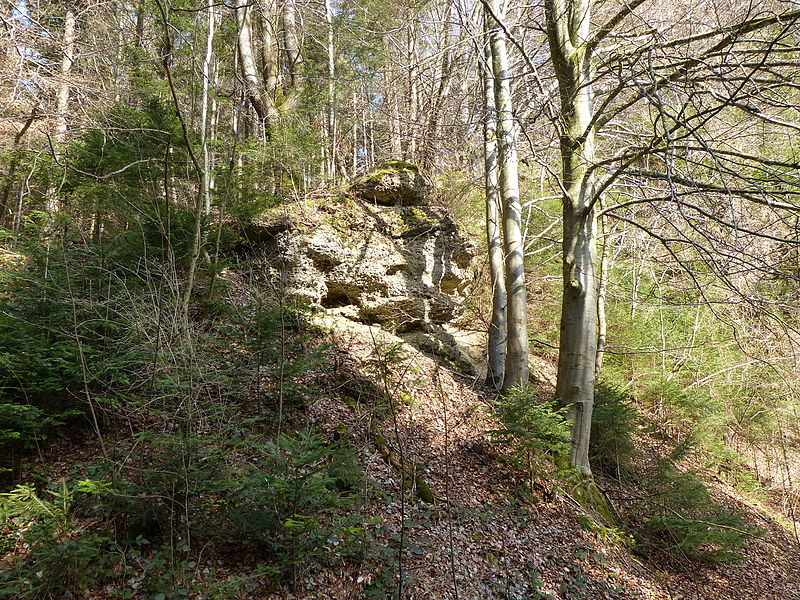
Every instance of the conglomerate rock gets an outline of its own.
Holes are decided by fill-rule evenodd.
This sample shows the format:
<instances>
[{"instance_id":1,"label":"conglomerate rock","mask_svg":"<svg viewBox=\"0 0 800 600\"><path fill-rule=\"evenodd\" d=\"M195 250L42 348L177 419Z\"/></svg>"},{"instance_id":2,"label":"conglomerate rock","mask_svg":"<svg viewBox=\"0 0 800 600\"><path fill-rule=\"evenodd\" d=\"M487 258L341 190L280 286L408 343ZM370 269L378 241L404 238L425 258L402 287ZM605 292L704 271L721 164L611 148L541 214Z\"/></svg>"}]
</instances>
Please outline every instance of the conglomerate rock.
<instances>
[{"instance_id":1,"label":"conglomerate rock","mask_svg":"<svg viewBox=\"0 0 800 600\"><path fill-rule=\"evenodd\" d=\"M356 179L351 187L351 191L356 197L387 206L417 206L427 204L430 193L430 186L414 164L394 160L383 162L371 171Z\"/></svg>"},{"instance_id":2,"label":"conglomerate rock","mask_svg":"<svg viewBox=\"0 0 800 600\"><path fill-rule=\"evenodd\" d=\"M460 311L472 278L470 266L475 251L445 210L429 206L381 206L358 197L338 197L321 200L307 200L261 216L251 227L247 237L267 249L270 265L280 276L282 291L288 301L320 306L361 322L379 324L386 329L400 333L428 331L453 319Z\"/></svg>"}]
</instances>

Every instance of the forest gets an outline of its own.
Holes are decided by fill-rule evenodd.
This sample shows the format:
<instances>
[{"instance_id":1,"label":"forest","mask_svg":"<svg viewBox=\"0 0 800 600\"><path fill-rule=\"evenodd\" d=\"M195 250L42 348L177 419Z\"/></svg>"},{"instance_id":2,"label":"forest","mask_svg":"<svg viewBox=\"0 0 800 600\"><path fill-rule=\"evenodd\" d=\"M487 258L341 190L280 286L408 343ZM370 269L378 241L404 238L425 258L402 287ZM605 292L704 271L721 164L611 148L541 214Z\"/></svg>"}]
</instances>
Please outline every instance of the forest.
<instances>
[{"instance_id":1,"label":"forest","mask_svg":"<svg viewBox=\"0 0 800 600\"><path fill-rule=\"evenodd\" d=\"M0 0L0 599L529 600L800 600L800 3L789 0Z\"/></svg>"}]
</instances>

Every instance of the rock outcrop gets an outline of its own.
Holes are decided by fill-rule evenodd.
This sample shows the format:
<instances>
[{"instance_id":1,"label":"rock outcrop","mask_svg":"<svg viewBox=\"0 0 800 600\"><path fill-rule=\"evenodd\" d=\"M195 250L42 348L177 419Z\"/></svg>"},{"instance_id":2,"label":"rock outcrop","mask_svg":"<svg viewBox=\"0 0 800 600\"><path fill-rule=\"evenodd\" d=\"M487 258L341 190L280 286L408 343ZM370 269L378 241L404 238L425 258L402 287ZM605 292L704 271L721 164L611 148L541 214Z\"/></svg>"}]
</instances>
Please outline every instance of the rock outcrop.
<instances>
[{"instance_id":1,"label":"rock outcrop","mask_svg":"<svg viewBox=\"0 0 800 600\"><path fill-rule=\"evenodd\" d=\"M410 206L403 199L387 207L355 195L304 201L262 216L248 231L248 237L267 249L271 267L280 274L283 291L288 300L320 306L357 321L380 325L387 330L399 333L431 331L434 327L448 322L458 315L472 279L470 267L475 251L445 210L423 205Z\"/></svg>"},{"instance_id":2,"label":"rock outcrop","mask_svg":"<svg viewBox=\"0 0 800 600\"><path fill-rule=\"evenodd\" d=\"M357 179L351 187L351 191L356 197L385 206L417 206L427 204L431 189L427 181L420 173L418 168L410 163L395 160L382 163L375 169Z\"/></svg>"}]
</instances>

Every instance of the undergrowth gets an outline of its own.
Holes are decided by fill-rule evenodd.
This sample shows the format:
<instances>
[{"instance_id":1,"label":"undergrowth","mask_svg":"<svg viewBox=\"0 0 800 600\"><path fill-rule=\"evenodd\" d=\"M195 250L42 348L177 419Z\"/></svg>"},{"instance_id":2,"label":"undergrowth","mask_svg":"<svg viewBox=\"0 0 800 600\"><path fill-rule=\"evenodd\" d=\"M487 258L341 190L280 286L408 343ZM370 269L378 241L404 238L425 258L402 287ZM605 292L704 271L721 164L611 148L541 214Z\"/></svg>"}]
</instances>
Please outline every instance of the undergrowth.
<instances>
[{"instance_id":1,"label":"undergrowth","mask_svg":"<svg viewBox=\"0 0 800 600\"><path fill-rule=\"evenodd\" d=\"M128 245L123 253L107 246L49 249L32 244L28 264L7 276L9 285L0 299L0 351L0 449L13 451L14 462L4 466L7 476L31 469L29 451L66 422L81 424L100 446L97 458L53 482L44 472L37 485L17 484L0 497L0 529L7 533L1 549L7 561L0 575L0 597L54 599L105 586L119 597L190 598L202 592L217 599L235 597L243 591L296 585L304 574L335 564L381 562L380 546L372 539L381 526L363 517L361 507L371 500L357 453L345 437L333 442L303 422L304 408L316 392L314 370L319 368L326 348L301 311L285 302L268 280L248 289L250 301L244 305L227 302L225 282L216 282L213 311L197 297L196 313L187 330L177 318L181 285L168 264L138 259ZM222 579L199 561L205 547L234 543L258 560L244 575ZM123 578L136 580L136 594L117 583ZM105 446L111 432L119 432L123 439Z\"/></svg>"},{"instance_id":2,"label":"undergrowth","mask_svg":"<svg viewBox=\"0 0 800 600\"><path fill-rule=\"evenodd\" d=\"M741 558L740 551L749 539L759 533L746 523L742 514L714 500L706 484L697 472L683 465L694 450L690 440L674 444L663 457L644 457L635 442L635 436L645 432L645 421L637 409L631 396L613 386L601 384L597 389L593 421L592 458L595 471L617 479L634 492L620 492L625 499L626 509L623 514L623 526L634 536L636 549L646 555L661 553L679 564L734 562Z\"/></svg>"}]
</instances>

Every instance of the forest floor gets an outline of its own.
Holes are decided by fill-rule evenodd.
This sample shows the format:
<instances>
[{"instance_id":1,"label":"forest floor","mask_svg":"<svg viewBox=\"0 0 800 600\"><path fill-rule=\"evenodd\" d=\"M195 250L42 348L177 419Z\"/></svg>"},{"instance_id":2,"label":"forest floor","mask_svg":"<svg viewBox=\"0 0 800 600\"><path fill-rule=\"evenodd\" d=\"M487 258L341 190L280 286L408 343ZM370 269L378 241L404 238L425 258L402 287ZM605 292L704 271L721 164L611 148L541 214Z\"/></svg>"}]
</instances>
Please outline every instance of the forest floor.
<instances>
[{"instance_id":1,"label":"forest floor","mask_svg":"<svg viewBox=\"0 0 800 600\"><path fill-rule=\"evenodd\" d=\"M439 500L435 508L408 498L405 517L414 524L405 528L404 570L412 575L403 597L421 599L547 598L562 599L580 598L705 599L800 599L800 545L763 505L756 511L751 503L719 481L714 484L714 495L726 504L745 510L764 535L750 541L739 564L696 567L670 565L656 557L635 556L609 532L586 527L586 514L565 490L556 491L544 476L533 484L533 497L520 491L531 487L525 477L507 461L498 444L493 443L490 431L499 428L489 411L494 393L480 381L445 368L437 361L404 344L403 360L396 360L388 377L388 391L405 390L412 400L398 406L389 429L384 421L386 441L416 464L424 465L424 479ZM399 498L398 474L370 447L369 420L374 417L368 409L354 410L334 394L323 395L310 409L311 419L332 426L343 422L359 441L367 462L367 478ZM365 326L353 324L334 329L335 345L355 372L385 344L402 344L397 338ZM360 591L349 587L348 578L329 572L314 582L307 598L358 598ZM399 533L403 507L398 502L374 506L379 515ZM538 377L545 395L553 373L540 373ZM536 361L542 369L548 362Z\"/></svg>"},{"instance_id":2,"label":"forest floor","mask_svg":"<svg viewBox=\"0 0 800 600\"><path fill-rule=\"evenodd\" d=\"M623 543L620 531L596 526L567 490L556 489L544 474L532 481L511 464L490 433L499 426L489 411L495 394L476 378L453 371L389 333L339 318L326 318L323 325L329 349L323 363L303 376L313 379L316 391L298 420L324 431L328 439L346 435L359 453L366 483L376 498L359 509L365 530L373 527L371 546L382 549L365 559L303 572L292 585L278 592L257 586L234 597L269 600L388 598L423 600L545 599L760 600L800 600L800 546L767 506L757 506L720 482L713 484L716 497L743 510L764 535L749 541L740 563L711 566L675 565L657 556L639 556ZM65 475L77 464L89 464L98 453L97 442L70 435L58 435L49 440L29 469L47 473L52 480ZM195 573L247 577L259 560L259 556L233 538L207 542L196 559ZM146 566L139 562L125 573L124 579L84 594L85 599L119 597L120 588L131 587L131 598L145 597L134 592ZM129 439L122 431L107 437L106 444L129 445ZM541 373L543 383L553 374Z\"/></svg>"}]
</instances>

